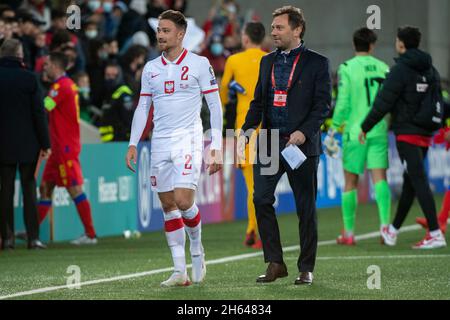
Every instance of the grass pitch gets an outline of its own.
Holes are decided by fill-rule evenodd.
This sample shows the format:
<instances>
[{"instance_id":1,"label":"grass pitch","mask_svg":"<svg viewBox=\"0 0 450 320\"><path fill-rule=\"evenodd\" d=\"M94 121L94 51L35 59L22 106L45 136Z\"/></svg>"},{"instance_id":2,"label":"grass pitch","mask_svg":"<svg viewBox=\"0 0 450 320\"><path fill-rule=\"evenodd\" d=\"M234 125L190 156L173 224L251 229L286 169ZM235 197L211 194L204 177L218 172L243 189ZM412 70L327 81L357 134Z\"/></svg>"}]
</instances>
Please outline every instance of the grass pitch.
<instances>
[{"instance_id":1,"label":"grass pitch","mask_svg":"<svg viewBox=\"0 0 450 320\"><path fill-rule=\"evenodd\" d=\"M261 252L246 248L242 244L246 226L245 221L203 226L203 241L208 265L206 281L202 284L183 288L164 289L159 287L160 282L166 279L171 273L172 262L163 231L144 235L139 239L126 240L121 237L100 239L98 246L77 248L68 244L51 244L46 251L27 251L24 246L18 246L14 252L0 252L0 297L11 299L154 299L181 300L214 299L258 300L326 299L450 299L450 252L449 248L419 252L410 248L425 235L423 229L407 227L405 232L400 233L397 247L390 248L380 245L379 236L374 233L378 230L378 216L375 204L359 205L356 225L358 234L364 236L355 247L344 247L336 245L334 241L342 226L340 208L319 209L319 246L314 283L311 287L293 286L297 272L298 243L297 218L295 214L279 216L279 222L289 275L270 284L259 284L255 282L257 276L264 273L266 268ZM68 273L69 266L79 266L82 284L80 289L69 289L64 286L72 273ZM372 273L370 265L378 267L381 275L380 289L368 289L368 280ZM415 204L404 226L414 225L414 218L420 215L420 208ZM441 197L436 197L436 204L440 207ZM187 244L187 260L190 261Z\"/></svg>"}]
</instances>

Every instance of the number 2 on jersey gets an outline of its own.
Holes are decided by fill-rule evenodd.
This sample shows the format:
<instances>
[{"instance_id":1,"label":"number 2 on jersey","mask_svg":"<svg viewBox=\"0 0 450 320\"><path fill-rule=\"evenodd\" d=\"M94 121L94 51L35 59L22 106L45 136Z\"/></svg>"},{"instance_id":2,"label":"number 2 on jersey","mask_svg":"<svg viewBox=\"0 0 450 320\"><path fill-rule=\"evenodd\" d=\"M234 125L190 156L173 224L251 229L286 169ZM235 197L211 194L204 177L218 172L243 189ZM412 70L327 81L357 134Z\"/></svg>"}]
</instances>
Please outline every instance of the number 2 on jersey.
<instances>
[{"instance_id":1,"label":"number 2 on jersey","mask_svg":"<svg viewBox=\"0 0 450 320\"><path fill-rule=\"evenodd\" d=\"M185 66L182 69L182 71L181 80L185 80L184 81L188 80L188 74L187 74L189 70L189 67Z\"/></svg>"}]
</instances>

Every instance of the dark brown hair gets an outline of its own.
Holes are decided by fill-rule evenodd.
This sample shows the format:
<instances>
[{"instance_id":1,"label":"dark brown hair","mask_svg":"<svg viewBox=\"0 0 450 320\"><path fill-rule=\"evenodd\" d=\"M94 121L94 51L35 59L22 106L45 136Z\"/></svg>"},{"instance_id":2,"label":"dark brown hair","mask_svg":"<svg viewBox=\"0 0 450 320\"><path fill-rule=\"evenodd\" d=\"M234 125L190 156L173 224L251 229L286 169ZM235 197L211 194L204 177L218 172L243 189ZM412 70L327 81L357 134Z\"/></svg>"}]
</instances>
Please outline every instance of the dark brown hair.
<instances>
[{"instance_id":1,"label":"dark brown hair","mask_svg":"<svg viewBox=\"0 0 450 320\"><path fill-rule=\"evenodd\" d=\"M397 35L398 39L403 42L406 49L417 48L419 47L421 40L421 35L422 35L419 29L419 28L412 26L404 26L398 28Z\"/></svg>"},{"instance_id":2,"label":"dark brown hair","mask_svg":"<svg viewBox=\"0 0 450 320\"><path fill-rule=\"evenodd\" d=\"M265 30L264 25L260 22L248 22L245 26L244 30L245 34L249 37L252 43L259 45L264 41L265 35Z\"/></svg>"},{"instance_id":3,"label":"dark brown hair","mask_svg":"<svg viewBox=\"0 0 450 320\"><path fill-rule=\"evenodd\" d=\"M67 56L60 52L52 52L51 54L50 52L49 59L50 61L55 64L63 70L66 71L67 67L68 67L69 61Z\"/></svg>"},{"instance_id":4,"label":"dark brown hair","mask_svg":"<svg viewBox=\"0 0 450 320\"><path fill-rule=\"evenodd\" d=\"M374 31L369 29L366 27L362 27L354 32L353 37L353 43L357 52L367 52L370 50L370 46L371 44L375 44L377 40L377 36Z\"/></svg>"},{"instance_id":5,"label":"dark brown hair","mask_svg":"<svg viewBox=\"0 0 450 320\"><path fill-rule=\"evenodd\" d=\"M187 22L185 17L181 12L173 10L166 10L158 17L161 21L163 19L172 21L176 26L186 31L187 27Z\"/></svg>"},{"instance_id":6,"label":"dark brown hair","mask_svg":"<svg viewBox=\"0 0 450 320\"><path fill-rule=\"evenodd\" d=\"M288 16L289 25L291 26L291 30L301 26L302 27L302 31L299 38L303 38L304 35L306 30L306 22L304 18L303 11L300 9L296 7L292 6L283 6L283 7L276 9L272 14L274 18L282 15L287 14Z\"/></svg>"}]
</instances>

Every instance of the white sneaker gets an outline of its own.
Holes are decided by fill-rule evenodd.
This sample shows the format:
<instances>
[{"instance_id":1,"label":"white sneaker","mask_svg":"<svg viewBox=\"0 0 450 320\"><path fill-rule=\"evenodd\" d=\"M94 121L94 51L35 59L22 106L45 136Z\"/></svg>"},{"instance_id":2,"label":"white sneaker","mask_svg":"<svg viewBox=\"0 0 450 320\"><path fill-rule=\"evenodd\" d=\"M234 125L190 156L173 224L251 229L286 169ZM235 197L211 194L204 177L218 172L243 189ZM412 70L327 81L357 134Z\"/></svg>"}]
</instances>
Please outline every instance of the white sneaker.
<instances>
[{"instance_id":1,"label":"white sneaker","mask_svg":"<svg viewBox=\"0 0 450 320\"><path fill-rule=\"evenodd\" d=\"M433 249L446 247L446 242L445 238L442 233L440 231L439 235L433 237L428 232L424 239L417 243L411 248L415 249Z\"/></svg>"},{"instance_id":2,"label":"white sneaker","mask_svg":"<svg viewBox=\"0 0 450 320\"><path fill-rule=\"evenodd\" d=\"M205 257L204 253L199 256L193 256L192 259L192 279L193 283L197 284L201 283L204 279L206 275L206 270Z\"/></svg>"},{"instance_id":3,"label":"white sneaker","mask_svg":"<svg viewBox=\"0 0 450 320\"><path fill-rule=\"evenodd\" d=\"M161 287L169 288L170 287L184 286L188 286L192 283L191 282L187 274L188 273L183 273L175 271L166 281L165 281L161 283Z\"/></svg>"},{"instance_id":4,"label":"white sneaker","mask_svg":"<svg viewBox=\"0 0 450 320\"><path fill-rule=\"evenodd\" d=\"M383 227L380 232L381 236L381 239L382 243L388 246L395 246L396 244L397 238L397 234L393 232L390 232L389 227L390 226L385 226L387 227Z\"/></svg>"},{"instance_id":5,"label":"white sneaker","mask_svg":"<svg viewBox=\"0 0 450 320\"><path fill-rule=\"evenodd\" d=\"M81 237L75 240L71 241L71 244L76 245L96 245L98 242L97 238L91 238L86 235L82 235Z\"/></svg>"}]
</instances>

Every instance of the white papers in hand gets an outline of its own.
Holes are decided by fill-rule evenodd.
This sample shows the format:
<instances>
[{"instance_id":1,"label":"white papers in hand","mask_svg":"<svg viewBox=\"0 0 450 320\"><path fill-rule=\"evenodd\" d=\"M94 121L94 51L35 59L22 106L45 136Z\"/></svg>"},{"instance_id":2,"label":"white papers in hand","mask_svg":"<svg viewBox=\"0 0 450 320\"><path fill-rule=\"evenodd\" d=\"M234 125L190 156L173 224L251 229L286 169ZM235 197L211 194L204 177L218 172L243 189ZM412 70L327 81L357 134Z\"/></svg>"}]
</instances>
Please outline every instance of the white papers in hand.
<instances>
[{"instance_id":1,"label":"white papers in hand","mask_svg":"<svg viewBox=\"0 0 450 320\"><path fill-rule=\"evenodd\" d=\"M307 158L303 152L295 145L290 145L284 149L281 153L284 158L288 163L293 170L295 170L299 168L306 159Z\"/></svg>"}]
</instances>

